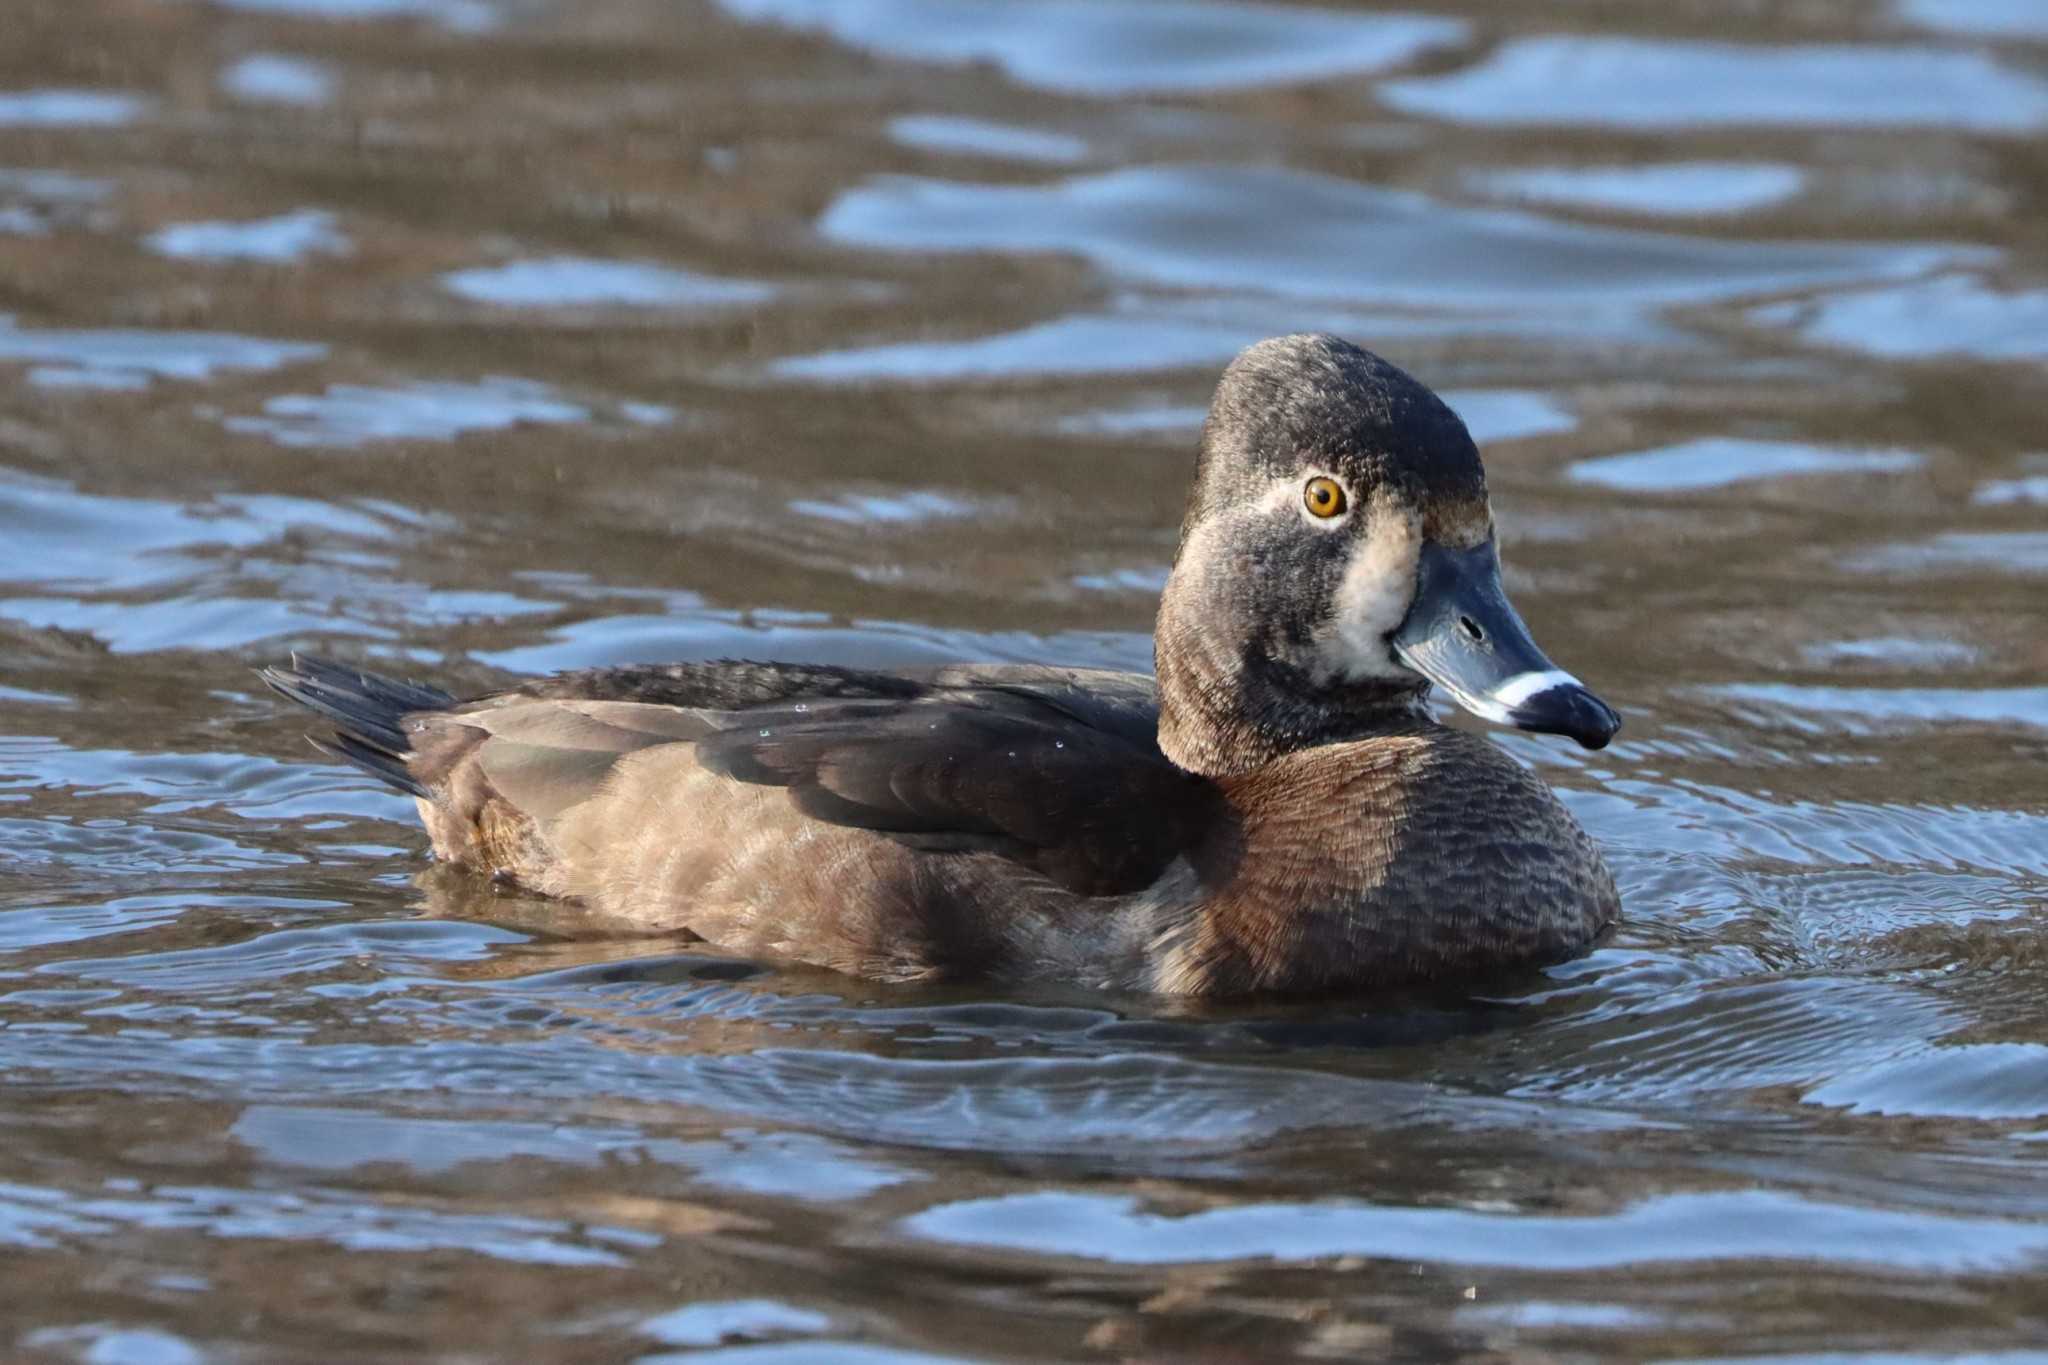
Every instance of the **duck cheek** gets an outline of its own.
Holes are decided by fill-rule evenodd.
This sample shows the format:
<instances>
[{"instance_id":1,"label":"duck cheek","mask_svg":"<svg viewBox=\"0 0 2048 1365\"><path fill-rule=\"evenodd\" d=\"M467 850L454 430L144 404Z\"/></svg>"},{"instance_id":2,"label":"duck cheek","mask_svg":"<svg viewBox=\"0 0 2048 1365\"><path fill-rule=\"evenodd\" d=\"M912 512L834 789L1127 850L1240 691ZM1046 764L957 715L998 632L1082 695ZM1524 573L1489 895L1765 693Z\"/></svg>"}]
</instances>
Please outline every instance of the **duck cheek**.
<instances>
[{"instance_id":1,"label":"duck cheek","mask_svg":"<svg viewBox=\"0 0 2048 1365\"><path fill-rule=\"evenodd\" d=\"M1349 681L1378 680L1415 681L1417 675L1394 654L1389 638L1407 617L1414 601L1422 538L1418 521L1401 515L1375 515L1366 525L1364 535L1352 542L1332 589L1329 623L1316 640L1320 665L1329 677Z\"/></svg>"}]
</instances>

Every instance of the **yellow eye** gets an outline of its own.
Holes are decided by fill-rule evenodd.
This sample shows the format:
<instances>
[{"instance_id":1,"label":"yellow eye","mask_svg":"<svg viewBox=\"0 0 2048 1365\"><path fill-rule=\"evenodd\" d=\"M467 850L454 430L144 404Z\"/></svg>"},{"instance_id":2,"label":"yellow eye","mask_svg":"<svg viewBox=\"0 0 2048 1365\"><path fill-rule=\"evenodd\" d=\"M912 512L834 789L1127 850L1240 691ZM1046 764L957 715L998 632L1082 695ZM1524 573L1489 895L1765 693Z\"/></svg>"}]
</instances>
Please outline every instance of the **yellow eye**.
<instances>
[{"instance_id":1,"label":"yellow eye","mask_svg":"<svg viewBox=\"0 0 2048 1365\"><path fill-rule=\"evenodd\" d=\"M1337 516L1346 509L1347 501L1343 488L1334 480L1328 477L1318 476L1308 481L1304 490L1304 501L1307 509L1314 517L1326 519Z\"/></svg>"}]
</instances>

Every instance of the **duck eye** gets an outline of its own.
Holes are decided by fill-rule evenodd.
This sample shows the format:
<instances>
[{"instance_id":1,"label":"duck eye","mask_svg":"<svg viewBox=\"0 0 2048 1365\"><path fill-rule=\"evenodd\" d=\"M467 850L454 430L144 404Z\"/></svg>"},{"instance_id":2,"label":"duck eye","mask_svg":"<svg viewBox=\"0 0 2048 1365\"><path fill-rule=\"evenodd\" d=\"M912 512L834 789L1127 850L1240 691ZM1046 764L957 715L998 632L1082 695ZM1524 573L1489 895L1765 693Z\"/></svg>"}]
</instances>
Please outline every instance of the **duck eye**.
<instances>
[{"instance_id":1,"label":"duck eye","mask_svg":"<svg viewBox=\"0 0 2048 1365\"><path fill-rule=\"evenodd\" d=\"M1319 476L1308 480L1304 490L1304 503L1309 513L1316 517L1325 519L1337 516L1347 508L1347 498L1342 486L1329 477Z\"/></svg>"}]
</instances>

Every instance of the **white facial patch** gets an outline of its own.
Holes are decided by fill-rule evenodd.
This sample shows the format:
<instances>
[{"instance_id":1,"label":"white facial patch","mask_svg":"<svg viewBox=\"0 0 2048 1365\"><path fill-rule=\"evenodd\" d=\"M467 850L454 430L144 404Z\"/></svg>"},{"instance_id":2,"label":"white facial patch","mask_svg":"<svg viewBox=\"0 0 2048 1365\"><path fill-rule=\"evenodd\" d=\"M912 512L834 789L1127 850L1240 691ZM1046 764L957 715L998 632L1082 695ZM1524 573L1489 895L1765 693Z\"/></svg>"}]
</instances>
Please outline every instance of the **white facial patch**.
<instances>
[{"instance_id":1,"label":"white facial patch","mask_svg":"<svg viewBox=\"0 0 2048 1365\"><path fill-rule=\"evenodd\" d=\"M1317 661L1325 677L1350 681L1379 680L1415 681L1416 674L1395 658L1386 638L1403 623L1413 601L1423 540L1420 515L1381 496L1351 514L1365 516L1364 534L1358 540L1335 593L1333 618L1316 641Z\"/></svg>"}]
</instances>

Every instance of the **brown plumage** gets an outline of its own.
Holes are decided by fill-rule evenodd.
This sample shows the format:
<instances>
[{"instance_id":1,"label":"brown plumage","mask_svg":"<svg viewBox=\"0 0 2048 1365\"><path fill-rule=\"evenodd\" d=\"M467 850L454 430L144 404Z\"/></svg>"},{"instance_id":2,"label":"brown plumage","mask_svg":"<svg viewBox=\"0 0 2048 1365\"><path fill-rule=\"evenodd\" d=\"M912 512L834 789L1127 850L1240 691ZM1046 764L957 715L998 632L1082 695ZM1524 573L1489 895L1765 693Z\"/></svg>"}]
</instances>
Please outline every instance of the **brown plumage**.
<instances>
[{"instance_id":1,"label":"brown plumage","mask_svg":"<svg viewBox=\"0 0 2048 1365\"><path fill-rule=\"evenodd\" d=\"M1543 784L1483 739L1436 725L1421 704L1432 677L1481 712L1603 745L1619 720L1537 652L1499 590L1480 464L1461 423L1426 389L1386 362L1330 337L1294 337L1256 346L1227 371L1203 439L1201 469L1157 631L1160 680L1102 671L968 665L906 674L742 661L617 668L561 675L469 701L309 658L263 673L270 686L337 722L331 750L416 796L436 854L637 931L686 932L737 953L795 960L883 980L1034 980L1200 996L1317 992L1480 977L1581 952L1619 911L1614 885L1595 846ZM1339 481L1339 512L1302 511L1303 478Z\"/></svg>"}]
</instances>

